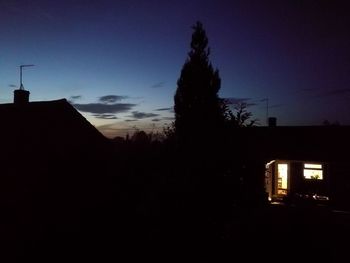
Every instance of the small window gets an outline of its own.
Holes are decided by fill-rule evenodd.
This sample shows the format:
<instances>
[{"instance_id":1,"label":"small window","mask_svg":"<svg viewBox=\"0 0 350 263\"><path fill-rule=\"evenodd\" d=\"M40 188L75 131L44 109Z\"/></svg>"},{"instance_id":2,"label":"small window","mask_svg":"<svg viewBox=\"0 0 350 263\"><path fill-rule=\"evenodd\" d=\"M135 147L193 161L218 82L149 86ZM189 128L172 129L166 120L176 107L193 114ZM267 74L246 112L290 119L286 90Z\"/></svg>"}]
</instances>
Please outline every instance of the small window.
<instances>
[{"instance_id":1,"label":"small window","mask_svg":"<svg viewBox=\"0 0 350 263\"><path fill-rule=\"evenodd\" d=\"M311 164L305 163L304 166L304 168L309 169L322 169L322 165L320 164Z\"/></svg>"},{"instance_id":2,"label":"small window","mask_svg":"<svg viewBox=\"0 0 350 263\"><path fill-rule=\"evenodd\" d=\"M322 164L315 164L305 163L304 166L304 178L307 179L319 180L323 180L323 175Z\"/></svg>"}]
</instances>

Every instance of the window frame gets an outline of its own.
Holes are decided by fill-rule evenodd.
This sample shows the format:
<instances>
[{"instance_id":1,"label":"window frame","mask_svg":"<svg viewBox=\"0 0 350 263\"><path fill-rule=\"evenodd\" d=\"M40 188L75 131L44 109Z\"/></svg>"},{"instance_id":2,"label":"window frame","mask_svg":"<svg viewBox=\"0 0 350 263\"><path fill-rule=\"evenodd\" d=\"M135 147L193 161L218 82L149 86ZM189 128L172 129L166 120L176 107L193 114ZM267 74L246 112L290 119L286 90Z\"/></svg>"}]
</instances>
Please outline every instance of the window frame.
<instances>
[{"instance_id":1,"label":"window frame","mask_svg":"<svg viewBox=\"0 0 350 263\"><path fill-rule=\"evenodd\" d=\"M304 162L303 171L303 173L304 179L309 180L323 180L324 178L323 168L323 164L321 163L310 163ZM305 172L307 171L310 175L306 176ZM312 176L313 173L316 173L316 176Z\"/></svg>"}]
</instances>

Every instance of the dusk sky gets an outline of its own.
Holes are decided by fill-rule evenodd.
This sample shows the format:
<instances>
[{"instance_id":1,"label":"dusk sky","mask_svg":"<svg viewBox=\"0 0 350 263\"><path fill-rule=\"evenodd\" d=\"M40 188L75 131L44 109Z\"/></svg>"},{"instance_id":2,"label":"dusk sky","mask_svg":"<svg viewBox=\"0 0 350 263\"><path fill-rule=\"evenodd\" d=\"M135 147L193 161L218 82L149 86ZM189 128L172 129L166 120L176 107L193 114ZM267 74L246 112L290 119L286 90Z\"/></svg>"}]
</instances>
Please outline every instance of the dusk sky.
<instances>
[{"instance_id":1,"label":"dusk sky","mask_svg":"<svg viewBox=\"0 0 350 263\"><path fill-rule=\"evenodd\" d=\"M192 0L162 1L108 1L104 0L94 1L34 1L0 0L0 103L13 102L13 90L19 86L19 64L33 64L37 66L23 69L23 86L31 92L31 101L50 100L66 98L94 125L108 137L132 133L137 128L148 132L161 129L173 120L174 114L172 109L177 80L190 48L192 25L198 20L202 22L207 33L211 50L210 59L214 67L219 69L222 82L219 97L230 98L234 101L243 101L251 105L249 109L262 125L266 125L266 103L265 98L269 98L269 116L277 117L278 125L320 125L325 120L350 125L350 17L350 10L345 1L302 0L286 1L219 1L196 1Z\"/></svg>"}]
</instances>

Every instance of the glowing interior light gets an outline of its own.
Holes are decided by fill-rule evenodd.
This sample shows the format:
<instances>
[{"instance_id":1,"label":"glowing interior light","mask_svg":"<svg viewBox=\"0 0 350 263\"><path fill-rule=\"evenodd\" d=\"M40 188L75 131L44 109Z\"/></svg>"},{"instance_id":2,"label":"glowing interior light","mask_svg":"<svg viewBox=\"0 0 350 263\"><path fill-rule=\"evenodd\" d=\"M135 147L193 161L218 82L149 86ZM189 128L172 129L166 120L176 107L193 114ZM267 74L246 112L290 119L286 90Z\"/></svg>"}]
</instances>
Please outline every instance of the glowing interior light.
<instances>
[{"instance_id":1,"label":"glowing interior light","mask_svg":"<svg viewBox=\"0 0 350 263\"><path fill-rule=\"evenodd\" d=\"M288 164L278 164L278 188L281 189L288 189Z\"/></svg>"},{"instance_id":2,"label":"glowing interior light","mask_svg":"<svg viewBox=\"0 0 350 263\"><path fill-rule=\"evenodd\" d=\"M305 163L304 166L304 168L311 169L322 169L322 165L320 164L311 164Z\"/></svg>"},{"instance_id":3,"label":"glowing interior light","mask_svg":"<svg viewBox=\"0 0 350 263\"><path fill-rule=\"evenodd\" d=\"M322 180L323 178L323 171L321 170L308 169L304 169L304 177L307 179L313 179Z\"/></svg>"},{"instance_id":4,"label":"glowing interior light","mask_svg":"<svg viewBox=\"0 0 350 263\"><path fill-rule=\"evenodd\" d=\"M322 164L315 164L305 163L304 166L304 178L308 179L312 179L321 180L323 179L323 175Z\"/></svg>"}]
</instances>

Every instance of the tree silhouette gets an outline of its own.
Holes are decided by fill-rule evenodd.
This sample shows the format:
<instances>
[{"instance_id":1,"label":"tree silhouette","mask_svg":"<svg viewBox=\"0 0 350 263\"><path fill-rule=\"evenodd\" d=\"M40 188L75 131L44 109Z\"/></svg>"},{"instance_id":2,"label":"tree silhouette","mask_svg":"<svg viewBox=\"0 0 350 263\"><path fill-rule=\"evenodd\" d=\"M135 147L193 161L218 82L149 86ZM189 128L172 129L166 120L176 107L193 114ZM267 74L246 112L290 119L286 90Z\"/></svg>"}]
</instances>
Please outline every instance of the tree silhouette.
<instances>
[{"instance_id":1,"label":"tree silhouette","mask_svg":"<svg viewBox=\"0 0 350 263\"><path fill-rule=\"evenodd\" d=\"M148 135L145 131L141 130L139 131L134 131L136 132L132 135L131 139L134 143L141 144L148 144L150 141L150 139Z\"/></svg>"},{"instance_id":2,"label":"tree silhouette","mask_svg":"<svg viewBox=\"0 0 350 263\"><path fill-rule=\"evenodd\" d=\"M210 50L208 46L208 39L205 31L201 23L197 22L193 27L194 31L192 35L191 48L186 61L182 68L180 77L178 80L176 93L174 97L175 107L175 134L180 143L187 145L195 142L204 138L208 141L208 139L217 136L217 133L221 128L224 122L224 116L218 94L221 82L218 70L214 70L212 65L209 60Z\"/></svg>"},{"instance_id":3,"label":"tree silhouette","mask_svg":"<svg viewBox=\"0 0 350 263\"><path fill-rule=\"evenodd\" d=\"M258 121L257 119L250 119L252 118L252 114L251 112L247 110L247 104L243 102L239 103L234 106L233 111L229 108L227 103L223 100L223 110L225 113L225 118L229 127L237 128L238 127L248 127L255 126Z\"/></svg>"},{"instance_id":4,"label":"tree silhouette","mask_svg":"<svg viewBox=\"0 0 350 263\"><path fill-rule=\"evenodd\" d=\"M223 146L224 138L225 117L222 105L222 99L219 98L218 93L220 89L221 81L218 70L214 68L209 60L210 50L208 46L208 39L202 24L198 21L193 27L193 31L190 49L188 56L182 68L180 76L177 83L177 89L174 98L175 121L174 124L174 135L177 148L175 158L178 180L183 183L184 188L183 192L189 193L186 197L186 205L191 213L191 217L200 217L204 218L206 213L214 214L220 203L219 198L221 190L220 184L225 168L224 161L225 151Z\"/></svg>"},{"instance_id":5,"label":"tree silhouette","mask_svg":"<svg viewBox=\"0 0 350 263\"><path fill-rule=\"evenodd\" d=\"M331 122L329 120L325 119L322 123L323 126L338 126L341 124L337 121Z\"/></svg>"}]
</instances>

